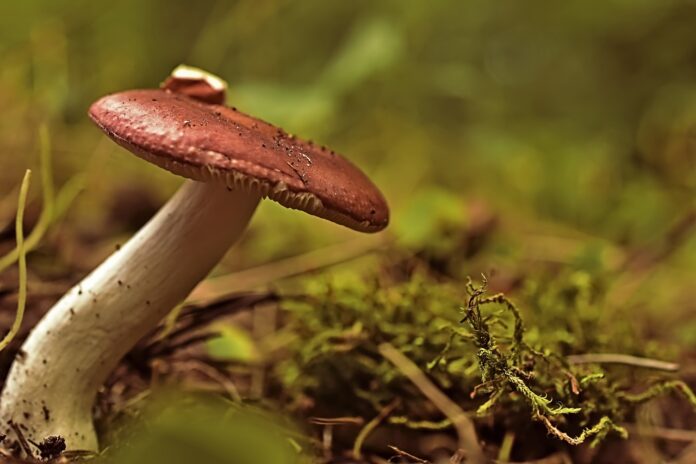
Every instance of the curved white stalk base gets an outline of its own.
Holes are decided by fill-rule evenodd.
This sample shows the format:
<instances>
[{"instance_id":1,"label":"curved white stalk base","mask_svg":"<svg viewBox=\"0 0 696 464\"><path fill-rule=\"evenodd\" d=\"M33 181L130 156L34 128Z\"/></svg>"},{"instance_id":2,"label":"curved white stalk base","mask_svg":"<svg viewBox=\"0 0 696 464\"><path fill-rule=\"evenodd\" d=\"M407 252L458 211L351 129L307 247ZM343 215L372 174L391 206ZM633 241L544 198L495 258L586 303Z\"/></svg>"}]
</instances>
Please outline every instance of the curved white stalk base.
<instances>
[{"instance_id":1,"label":"curved white stalk base","mask_svg":"<svg viewBox=\"0 0 696 464\"><path fill-rule=\"evenodd\" d=\"M19 425L26 437L38 442L50 435L59 435L65 438L68 449L98 450L98 445L92 418L92 409L97 391L122 357L203 279L244 231L260 199L257 194L227 190L224 186L187 181L172 199L130 240L55 304L33 330L22 347L23 354L15 359L0 399L0 419L5 430L10 419Z\"/></svg>"}]
</instances>

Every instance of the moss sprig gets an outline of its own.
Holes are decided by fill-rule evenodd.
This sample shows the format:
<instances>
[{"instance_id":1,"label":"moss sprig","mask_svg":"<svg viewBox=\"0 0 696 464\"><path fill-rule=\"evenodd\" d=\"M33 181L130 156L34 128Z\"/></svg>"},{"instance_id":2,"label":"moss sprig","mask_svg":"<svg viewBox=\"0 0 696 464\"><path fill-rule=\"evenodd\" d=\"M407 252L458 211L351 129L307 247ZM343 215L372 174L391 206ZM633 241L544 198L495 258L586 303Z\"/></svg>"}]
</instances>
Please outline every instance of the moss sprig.
<instances>
[{"instance_id":1,"label":"moss sprig","mask_svg":"<svg viewBox=\"0 0 696 464\"><path fill-rule=\"evenodd\" d=\"M525 352L531 355L530 358L543 357L545 362L559 362L527 346L524 341L524 326L520 313L515 304L501 293L486 298L487 280L483 275L482 284L477 288L469 278L465 287L469 296L461 322L467 324L472 333L478 351L477 355L482 379L491 391L489 398L478 408L477 413L482 414L489 412L502 396L507 388L522 395L531 410L533 419L541 422L550 434L572 445L577 445L592 437L598 442L610 432L615 430L622 436L626 435L625 429L615 425L609 417L604 416L593 426L584 429L576 438L562 431L552 423L550 417L581 413L581 407L568 407L551 399L546 395L535 392L531 386L531 381L535 375L533 371L525 370L521 364ZM501 304L512 314L514 321L512 343L508 350L503 350L496 342L481 308L493 304Z\"/></svg>"}]
</instances>

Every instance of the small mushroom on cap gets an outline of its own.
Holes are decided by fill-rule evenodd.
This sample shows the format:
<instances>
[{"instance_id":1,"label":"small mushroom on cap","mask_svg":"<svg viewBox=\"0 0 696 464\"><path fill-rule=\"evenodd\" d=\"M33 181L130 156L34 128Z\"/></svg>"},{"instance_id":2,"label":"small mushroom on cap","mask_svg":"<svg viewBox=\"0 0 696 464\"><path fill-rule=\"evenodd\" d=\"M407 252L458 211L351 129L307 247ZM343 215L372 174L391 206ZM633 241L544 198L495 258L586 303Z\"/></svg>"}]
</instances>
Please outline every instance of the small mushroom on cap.
<instances>
[{"instance_id":1,"label":"small mushroom on cap","mask_svg":"<svg viewBox=\"0 0 696 464\"><path fill-rule=\"evenodd\" d=\"M135 236L57 302L29 335L22 348L25 355L15 360L0 398L0 419L22 423L25 436L38 442L50 435L64 436L69 449L98 450L98 444L92 420L92 409L96 393L122 357L204 278L243 233L260 199L267 197L293 209L299 209L359 231L376 232L388 224L388 207L381 193L359 169L338 154L295 137L270 124L219 104L224 101L225 82L200 70L179 67L160 89L127 91L103 97L92 105L88 114L109 137L138 156L187 179L181 188Z\"/></svg>"},{"instance_id":2,"label":"small mushroom on cap","mask_svg":"<svg viewBox=\"0 0 696 464\"><path fill-rule=\"evenodd\" d=\"M164 81L161 87L172 92L186 95L192 98L208 103L221 105L225 103L227 87L227 83L220 78L198 68L184 65L180 65L172 71L171 75Z\"/></svg>"}]
</instances>

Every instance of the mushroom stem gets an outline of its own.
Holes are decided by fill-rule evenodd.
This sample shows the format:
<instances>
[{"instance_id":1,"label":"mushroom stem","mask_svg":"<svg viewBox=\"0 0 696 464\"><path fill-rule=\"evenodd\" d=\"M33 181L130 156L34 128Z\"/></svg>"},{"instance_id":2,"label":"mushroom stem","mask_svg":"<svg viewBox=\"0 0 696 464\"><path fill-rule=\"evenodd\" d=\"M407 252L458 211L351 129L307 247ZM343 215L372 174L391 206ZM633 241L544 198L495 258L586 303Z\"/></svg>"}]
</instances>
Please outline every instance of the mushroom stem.
<instances>
[{"instance_id":1,"label":"mushroom stem","mask_svg":"<svg viewBox=\"0 0 696 464\"><path fill-rule=\"evenodd\" d=\"M120 359L205 277L244 231L260 199L259 194L242 191L228 191L224 186L189 180L141 230L54 305L33 330L25 342L11 369L0 399L0 418L5 427L12 420L21 427L26 437L38 442L51 435L64 436L69 449L98 450L98 444L92 418L92 409L97 391L117 365Z\"/></svg>"}]
</instances>

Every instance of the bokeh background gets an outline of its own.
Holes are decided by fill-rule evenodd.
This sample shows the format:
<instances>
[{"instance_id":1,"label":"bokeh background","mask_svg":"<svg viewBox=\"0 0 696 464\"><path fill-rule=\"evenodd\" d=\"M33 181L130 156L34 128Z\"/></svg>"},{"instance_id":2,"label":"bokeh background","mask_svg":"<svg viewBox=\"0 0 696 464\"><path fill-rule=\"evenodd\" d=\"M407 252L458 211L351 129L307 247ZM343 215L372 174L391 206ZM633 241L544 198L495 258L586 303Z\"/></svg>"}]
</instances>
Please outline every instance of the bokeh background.
<instances>
[{"instance_id":1,"label":"bokeh background","mask_svg":"<svg viewBox=\"0 0 696 464\"><path fill-rule=\"evenodd\" d=\"M221 1L41 1L3 2L0 8L0 208L12 211L23 169L37 166L39 125L47 124L53 143L54 162L59 184L79 173L86 174L87 187L64 218L84 239L133 233L182 181L139 160L107 140L85 116L90 103L106 93L132 88L157 86L177 64L186 63L215 72L230 82L229 104L332 147L359 163L385 192L393 211L391 234L411 246L435 246L446 238L436 233L438 223L470 223L483 207L496 213L504 236L483 263L459 262L463 272L475 274L519 262L558 262L596 269L612 268L625 252L679 246L665 258L668 265L652 270L631 297L636 304L661 293L662 306L676 309L656 313L657 333L675 331L679 341L696 344L696 323L683 316L696 309L691 294L695 275L696 245L692 231L696 185L696 1L657 0L589 2L381 1L346 2L262 0ZM241 269L356 237L352 232L264 202L244 243L225 264L227 270ZM108 252L95 244L83 267L88 269Z\"/></svg>"},{"instance_id":2,"label":"bokeh background","mask_svg":"<svg viewBox=\"0 0 696 464\"><path fill-rule=\"evenodd\" d=\"M206 68L230 81L229 104L325 144L355 160L383 188L393 209L393 234L408 234L408 240L425 240L433 207L445 216L467 215L448 202L482 202L498 212L522 244L530 224L548 221L565 230L560 238L590 236L612 245L638 247L662 238L667 230L693 211L696 182L696 37L693 33L696 2L663 0L549 3L540 1L504 2L466 1L362 1L346 2L262 0L232 1L128 1L111 2L31 0L0 5L0 188L5 195L17 187L23 169L37 165L38 126L45 122L51 132L59 183L80 172L88 176L88 194L80 196L67 217L86 233L104 224L110 214L131 214L135 227L181 182L110 144L85 116L89 104L103 94L124 89L156 86L180 62ZM268 202L262 206L241 257L228 265L243 267L353 237L348 232L300 214L288 213ZM693 240L680 251L681 272L693 271L696 249ZM573 242L532 240L542 254Z\"/></svg>"},{"instance_id":3,"label":"bokeh background","mask_svg":"<svg viewBox=\"0 0 696 464\"><path fill-rule=\"evenodd\" d=\"M530 272L566 269L608 274L626 268L637 270L628 278L617 277L609 304L629 322L642 321L636 330L646 345L674 346L672 353L690 359L696 347L695 293L696 271L696 79L696 2L687 0L525 1L507 2L442 0L326 1L322 0L150 1L29 0L0 3L0 210L7 212L15 208L17 186L26 167L37 168L40 124L50 129L58 185L78 174L85 175L86 189L47 238L63 250L49 264L39 251L30 262L49 271L63 262L88 270L112 249L113 242L134 232L180 184L181 180L140 160L108 141L85 116L90 103L104 94L125 89L157 86L180 62L200 67L222 76L230 85L228 104L336 149L360 165L383 190L393 210L388 239L434 256L462 230L493 217L497 229L484 254L445 263L456 276L491 271L513 280ZM357 238L355 233L265 201L242 245L230 253L218 272L236 271ZM71 243L91 244L85 255ZM34 185L32 196L39 204L40 190Z\"/></svg>"}]
</instances>

